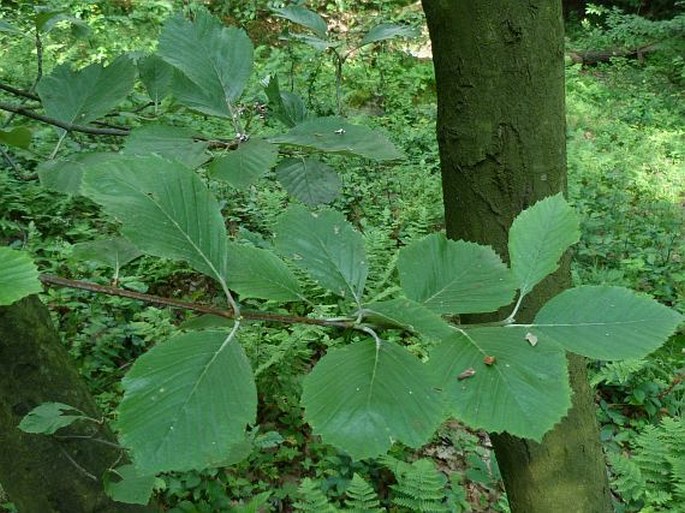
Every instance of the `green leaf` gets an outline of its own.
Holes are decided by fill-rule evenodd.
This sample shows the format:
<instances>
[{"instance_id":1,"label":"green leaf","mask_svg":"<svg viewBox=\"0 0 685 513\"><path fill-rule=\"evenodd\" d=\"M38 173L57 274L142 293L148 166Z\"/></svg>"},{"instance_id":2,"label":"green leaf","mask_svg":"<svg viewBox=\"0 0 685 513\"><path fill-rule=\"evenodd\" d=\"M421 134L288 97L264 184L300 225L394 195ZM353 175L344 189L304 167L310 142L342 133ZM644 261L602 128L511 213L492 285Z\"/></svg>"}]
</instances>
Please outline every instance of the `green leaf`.
<instances>
[{"instance_id":1,"label":"green leaf","mask_svg":"<svg viewBox=\"0 0 685 513\"><path fill-rule=\"evenodd\" d=\"M288 257L323 287L340 296L360 302L368 271L368 265L362 236L352 228L341 213L326 209L314 214L301 206L291 206L277 221L275 245L279 252Z\"/></svg>"},{"instance_id":2,"label":"green leaf","mask_svg":"<svg viewBox=\"0 0 685 513\"><path fill-rule=\"evenodd\" d=\"M123 380L124 396L119 409L118 427L122 444L132 450L134 462L141 474L200 469L219 465L231 454L232 446L244 442L246 425L255 421L257 397L252 371L242 348L234 336L222 331L201 331L180 334L148 351L137 360Z\"/></svg>"},{"instance_id":3,"label":"green leaf","mask_svg":"<svg viewBox=\"0 0 685 513\"><path fill-rule=\"evenodd\" d=\"M318 52L322 52L332 47L339 46L339 43L327 39L323 39L319 37L312 35L308 34L292 33L288 33L287 39L298 41L304 43L313 48Z\"/></svg>"},{"instance_id":4,"label":"green leaf","mask_svg":"<svg viewBox=\"0 0 685 513\"><path fill-rule=\"evenodd\" d=\"M234 325L234 320L228 318L210 314L204 314L199 316L190 318L179 325L179 329L184 330L199 330L221 328L229 328Z\"/></svg>"},{"instance_id":5,"label":"green leaf","mask_svg":"<svg viewBox=\"0 0 685 513\"><path fill-rule=\"evenodd\" d=\"M535 285L557 269L559 260L568 248L579 240L580 234L579 223L577 215L560 194L543 199L519 214L514 221L509 233L509 249L512 270L517 279L522 297L530 292Z\"/></svg>"},{"instance_id":6,"label":"green leaf","mask_svg":"<svg viewBox=\"0 0 685 513\"><path fill-rule=\"evenodd\" d=\"M302 98L297 94L287 91L281 91L276 74L268 78L264 85L264 89L268 99L271 108L270 113L278 120L287 126L292 127L308 119L309 114Z\"/></svg>"},{"instance_id":7,"label":"green leaf","mask_svg":"<svg viewBox=\"0 0 685 513\"><path fill-rule=\"evenodd\" d=\"M252 138L227 155L215 158L210 167L209 172L212 177L225 181L235 188L240 190L248 187L273 167L276 163L278 150L276 146L262 139Z\"/></svg>"},{"instance_id":8,"label":"green leaf","mask_svg":"<svg viewBox=\"0 0 685 513\"><path fill-rule=\"evenodd\" d=\"M94 166L85 173L83 184L83 193L102 206L106 212L123 222L122 234L143 252L154 256L184 260L197 270L225 285L226 231L218 202L194 172L176 161L168 161L156 156L124 158Z\"/></svg>"},{"instance_id":9,"label":"green leaf","mask_svg":"<svg viewBox=\"0 0 685 513\"><path fill-rule=\"evenodd\" d=\"M107 471L104 476L104 488L107 495L115 501L130 504L139 504L144 505L148 503L152 494L157 478L153 475L141 475L133 464L127 464Z\"/></svg>"},{"instance_id":10,"label":"green leaf","mask_svg":"<svg viewBox=\"0 0 685 513\"><path fill-rule=\"evenodd\" d=\"M141 58L137 63L141 81L142 81L152 101L158 103L168 95L173 75L174 68L168 64L162 58L154 54Z\"/></svg>"},{"instance_id":11,"label":"green leaf","mask_svg":"<svg viewBox=\"0 0 685 513\"><path fill-rule=\"evenodd\" d=\"M319 118L306 121L294 127L286 134L273 137L269 140L276 143L309 148L331 153L339 153L359 156L378 161L394 160L403 158L403 154L383 135L363 126L352 125L340 118L333 117Z\"/></svg>"},{"instance_id":12,"label":"green leaf","mask_svg":"<svg viewBox=\"0 0 685 513\"><path fill-rule=\"evenodd\" d=\"M305 27L311 30L321 38L325 39L327 36L328 27L324 19L317 13L300 6L291 5L283 8L272 8L272 11L279 17L284 18L290 21Z\"/></svg>"},{"instance_id":13,"label":"green leaf","mask_svg":"<svg viewBox=\"0 0 685 513\"><path fill-rule=\"evenodd\" d=\"M16 127L11 129L0 129L0 144L17 147L25 149L30 146L32 138L32 131L25 127Z\"/></svg>"},{"instance_id":14,"label":"green leaf","mask_svg":"<svg viewBox=\"0 0 685 513\"><path fill-rule=\"evenodd\" d=\"M443 234L433 234L412 243L400 251L398 266L400 281L407 297L440 314L457 314L491 312L510 303L514 296L516 286L511 273L492 248L468 242L447 240Z\"/></svg>"},{"instance_id":15,"label":"green leaf","mask_svg":"<svg viewBox=\"0 0 685 513\"><path fill-rule=\"evenodd\" d=\"M83 37L89 33L90 27L82 20L68 14L64 11L55 11L46 6L38 6L36 10L38 11L34 18L34 21L37 31L45 34L49 32L60 22L66 22L72 25L74 32L77 37Z\"/></svg>"},{"instance_id":16,"label":"green leaf","mask_svg":"<svg viewBox=\"0 0 685 513\"><path fill-rule=\"evenodd\" d=\"M68 426L78 420L91 420L82 412L76 408L66 404L58 402L47 402L41 404L30 411L20 422L18 428L24 432L29 433L49 435L53 434L60 429Z\"/></svg>"},{"instance_id":17,"label":"green leaf","mask_svg":"<svg viewBox=\"0 0 685 513\"><path fill-rule=\"evenodd\" d=\"M564 291L545 304L538 313L531 328L541 341L546 336L556 341L569 351L596 359L607 360L634 359L642 358L662 345L684 319L682 315L653 300L621 287L607 286L583 286Z\"/></svg>"},{"instance_id":18,"label":"green leaf","mask_svg":"<svg viewBox=\"0 0 685 513\"><path fill-rule=\"evenodd\" d=\"M363 37L359 45L360 47L368 44L382 41L398 37L408 37L412 38L418 36L418 31L413 27L405 25L391 24L384 23L372 27Z\"/></svg>"},{"instance_id":19,"label":"green leaf","mask_svg":"<svg viewBox=\"0 0 685 513\"><path fill-rule=\"evenodd\" d=\"M253 59L253 45L243 30L233 27L224 27L218 19L212 16L204 9L198 9L195 20L191 22L179 15L171 18L165 24L160 36L158 53L167 62L179 70L172 83L173 94L178 100L189 107L207 114L227 118L232 118L232 104L242 93L252 71Z\"/></svg>"},{"instance_id":20,"label":"green leaf","mask_svg":"<svg viewBox=\"0 0 685 513\"><path fill-rule=\"evenodd\" d=\"M403 328L432 340L441 340L454 334L454 329L439 315L418 303L405 298L399 298L391 300L364 305L363 313L368 320L374 324L380 324Z\"/></svg>"},{"instance_id":21,"label":"green leaf","mask_svg":"<svg viewBox=\"0 0 685 513\"><path fill-rule=\"evenodd\" d=\"M240 244L229 242L227 249L227 269L226 280L230 288L244 297L267 299L282 301L296 301L301 299L303 295L296 278L290 269L275 255L270 251Z\"/></svg>"},{"instance_id":22,"label":"green leaf","mask_svg":"<svg viewBox=\"0 0 685 513\"><path fill-rule=\"evenodd\" d=\"M117 238L85 242L73 245L72 254L75 258L82 260L91 261L109 267L118 273L121 268L142 255L138 248L122 237Z\"/></svg>"},{"instance_id":23,"label":"green leaf","mask_svg":"<svg viewBox=\"0 0 685 513\"><path fill-rule=\"evenodd\" d=\"M472 427L490 432L506 432L519 437L532 438L538 441L564 416L571 404L571 393L568 381L566 357L564 350L554 342L541 340L534 348L526 339L527 330L520 328L480 328L462 332L442 341L431 354L428 364L430 374L434 377L436 386L445 391L450 414Z\"/></svg>"},{"instance_id":24,"label":"green leaf","mask_svg":"<svg viewBox=\"0 0 685 513\"><path fill-rule=\"evenodd\" d=\"M133 87L136 69L130 58L124 55L119 57L106 68L97 62L77 71L73 71L65 64L56 67L51 74L41 80L36 89L48 116L70 123L81 124L86 124L103 116L125 99Z\"/></svg>"},{"instance_id":25,"label":"green leaf","mask_svg":"<svg viewBox=\"0 0 685 513\"><path fill-rule=\"evenodd\" d=\"M275 170L277 178L290 194L309 206L314 206L331 202L340 194L341 182L337 173L329 166L315 159L307 158L296 159L292 158L281 161Z\"/></svg>"},{"instance_id":26,"label":"green leaf","mask_svg":"<svg viewBox=\"0 0 685 513\"><path fill-rule=\"evenodd\" d=\"M7 247L0 247L0 306L9 305L26 296L38 293L42 291L42 287L39 280L39 274L34 263L29 255L23 252L11 249Z\"/></svg>"},{"instance_id":27,"label":"green leaf","mask_svg":"<svg viewBox=\"0 0 685 513\"><path fill-rule=\"evenodd\" d=\"M415 448L427 442L442 419L443 407L440 395L433 387L426 367L420 360L403 348L393 343L387 342L376 343L366 340L344 348L331 350L317 364L304 381L302 400L305 410L305 418L324 441L345 450L355 459L377 456L387 451L395 440Z\"/></svg>"},{"instance_id":28,"label":"green leaf","mask_svg":"<svg viewBox=\"0 0 685 513\"><path fill-rule=\"evenodd\" d=\"M98 152L96 153L89 153L73 154L58 160L50 160L44 161L39 164L37 169L39 178L42 186L55 191L75 195L80 194L82 181L85 170L95 165L121 158L119 154L111 153Z\"/></svg>"},{"instance_id":29,"label":"green leaf","mask_svg":"<svg viewBox=\"0 0 685 513\"><path fill-rule=\"evenodd\" d=\"M205 141L198 141L193 138L195 134L192 130L184 128L159 125L149 125L133 129L127 138L121 153L125 155L150 155L154 154L169 160L176 160L193 169L198 167L208 160L209 156L206 152L208 145Z\"/></svg>"},{"instance_id":30,"label":"green leaf","mask_svg":"<svg viewBox=\"0 0 685 513\"><path fill-rule=\"evenodd\" d=\"M24 31L23 31L17 27L1 19L0 20L0 32L9 33L15 35L25 35Z\"/></svg>"}]
</instances>

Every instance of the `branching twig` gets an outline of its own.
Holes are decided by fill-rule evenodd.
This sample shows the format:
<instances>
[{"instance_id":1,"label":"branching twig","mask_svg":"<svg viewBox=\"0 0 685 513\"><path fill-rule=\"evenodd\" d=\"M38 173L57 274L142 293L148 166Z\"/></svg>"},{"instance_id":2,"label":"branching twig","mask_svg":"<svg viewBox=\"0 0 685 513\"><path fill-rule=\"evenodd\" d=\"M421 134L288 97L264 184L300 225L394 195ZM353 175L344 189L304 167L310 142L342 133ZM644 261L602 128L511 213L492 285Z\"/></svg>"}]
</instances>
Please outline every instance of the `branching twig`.
<instances>
[{"instance_id":1,"label":"branching twig","mask_svg":"<svg viewBox=\"0 0 685 513\"><path fill-rule=\"evenodd\" d=\"M16 88L12 86L0 82L0 89L15 95L15 96L19 96L31 100L40 101L40 98L35 94L29 91L24 90Z\"/></svg>"}]
</instances>

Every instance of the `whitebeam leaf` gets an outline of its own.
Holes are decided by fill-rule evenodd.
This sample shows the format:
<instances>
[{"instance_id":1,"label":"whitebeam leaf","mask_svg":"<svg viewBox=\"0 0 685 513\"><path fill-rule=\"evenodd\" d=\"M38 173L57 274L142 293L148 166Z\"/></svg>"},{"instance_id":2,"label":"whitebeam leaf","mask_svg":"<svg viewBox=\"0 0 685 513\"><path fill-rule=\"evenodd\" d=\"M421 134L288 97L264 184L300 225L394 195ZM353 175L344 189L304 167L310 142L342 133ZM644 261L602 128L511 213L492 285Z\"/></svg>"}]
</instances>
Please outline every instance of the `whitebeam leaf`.
<instances>
[{"instance_id":1,"label":"whitebeam leaf","mask_svg":"<svg viewBox=\"0 0 685 513\"><path fill-rule=\"evenodd\" d=\"M344 348L331 350L317 364L314 369L304 380L302 402L305 408L305 418L324 441L345 450L355 459L377 456L386 452L395 440L415 448L427 441L443 418L443 409L440 395L433 387L425 365L416 357L400 346L389 342L377 344L369 339Z\"/></svg>"},{"instance_id":2,"label":"whitebeam leaf","mask_svg":"<svg viewBox=\"0 0 685 513\"><path fill-rule=\"evenodd\" d=\"M557 269L559 260L567 249L578 241L580 236L579 222L577 215L560 194L541 200L518 215L514 221L509 233L509 250L512 270L518 282L521 296L528 294L536 284Z\"/></svg>"},{"instance_id":3,"label":"whitebeam leaf","mask_svg":"<svg viewBox=\"0 0 685 513\"><path fill-rule=\"evenodd\" d=\"M279 149L274 145L262 139L253 138L240 145L237 149L215 159L210 166L209 173L214 178L225 181L237 189L244 189L268 172L276 163Z\"/></svg>"},{"instance_id":4,"label":"whitebeam leaf","mask_svg":"<svg viewBox=\"0 0 685 513\"><path fill-rule=\"evenodd\" d=\"M538 313L531 328L542 341L544 335L555 340L569 351L592 358L606 360L636 359L641 358L660 347L683 321L684 316L648 297L642 296L626 288L611 286L583 286L564 291L545 304Z\"/></svg>"},{"instance_id":5,"label":"whitebeam leaf","mask_svg":"<svg viewBox=\"0 0 685 513\"><path fill-rule=\"evenodd\" d=\"M31 294L42 292L42 287L39 280L39 274L30 256L26 253L5 247L0 247L0 306L9 305L22 298Z\"/></svg>"},{"instance_id":6,"label":"whitebeam leaf","mask_svg":"<svg viewBox=\"0 0 685 513\"><path fill-rule=\"evenodd\" d=\"M398 266L401 285L408 298L422 304L429 309L439 314L456 314L490 312L508 304L513 300L516 287L511 272L492 248L468 242L447 240L443 234L433 234L412 243L400 251Z\"/></svg>"},{"instance_id":7,"label":"whitebeam leaf","mask_svg":"<svg viewBox=\"0 0 685 513\"><path fill-rule=\"evenodd\" d=\"M539 344L533 347L526 341L526 330L521 328L480 328L456 333L450 338L444 339L431 353L428 367L436 386L444 390L449 413L472 427L493 432L506 432L519 437L532 438L538 441L564 416L571 404L571 394L568 381L566 357L564 350L554 342L541 339Z\"/></svg>"},{"instance_id":8,"label":"whitebeam leaf","mask_svg":"<svg viewBox=\"0 0 685 513\"><path fill-rule=\"evenodd\" d=\"M403 328L434 341L441 340L454 334L454 329L439 315L420 304L405 298L397 298L391 300L373 303L363 307L364 318L375 324L386 325Z\"/></svg>"},{"instance_id":9,"label":"whitebeam leaf","mask_svg":"<svg viewBox=\"0 0 685 513\"><path fill-rule=\"evenodd\" d=\"M142 475L151 475L166 471L179 471L219 466L232 455L233 446L244 442L246 425L255 422L257 398L252 369L233 332L218 331L184 332L156 346L137 360L123 380L124 397L119 408L118 427L122 444L132 451L134 463Z\"/></svg>"},{"instance_id":10,"label":"whitebeam leaf","mask_svg":"<svg viewBox=\"0 0 685 513\"><path fill-rule=\"evenodd\" d=\"M368 271L368 265L362 236L352 228L341 213L327 209L314 213L300 206L292 206L279 218L276 228L275 246L280 253L289 258L323 287L344 298L348 298L360 303Z\"/></svg>"},{"instance_id":11,"label":"whitebeam leaf","mask_svg":"<svg viewBox=\"0 0 685 513\"><path fill-rule=\"evenodd\" d=\"M187 261L194 268L224 284L227 235L218 203L195 173L177 161L169 161L155 156L122 158L100 164L86 171L83 182L83 193L102 206L106 212L123 223L122 234L142 251L150 255Z\"/></svg>"},{"instance_id":12,"label":"whitebeam leaf","mask_svg":"<svg viewBox=\"0 0 685 513\"><path fill-rule=\"evenodd\" d=\"M275 171L278 179L286 190L292 195L307 205L314 206L331 202L339 195L341 188L341 181L334 169L318 160L310 158L292 158L281 161Z\"/></svg>"},{"instance_id":13,"label":"whitebeam leaf","mask_svg":"<svg viewBox=\"0 0 685 513\"><path fill-rule=\"evenodd\" d=\"M154 154L169 160L177 160L189 167L194 169L200 166L210 158L206 151L208 146L207 142L195 140L193 131L187 128L159 125L148 125L134 128L127 138L122 151L123 155L137 155L144 156Z\"/></svg>"},{"instance_id":14,"label":"whitebeam leaf","mask_svg":"<svg viewBox=\"0 0 685 513\"><path fill-rule=\"evenodd\" d=\"M212 16L204 9L198 9L195 20L191 22L178 15L166 22L160 36L158 54L178 71L173 80L171 85L174 96L182 103L194 109L207 114L231 119L233 113L232 104L242 93L252 71L253 59L253 46L249 38L243 30L233 27L224 27L218 19Z\"/></svg>"}]
</instances>

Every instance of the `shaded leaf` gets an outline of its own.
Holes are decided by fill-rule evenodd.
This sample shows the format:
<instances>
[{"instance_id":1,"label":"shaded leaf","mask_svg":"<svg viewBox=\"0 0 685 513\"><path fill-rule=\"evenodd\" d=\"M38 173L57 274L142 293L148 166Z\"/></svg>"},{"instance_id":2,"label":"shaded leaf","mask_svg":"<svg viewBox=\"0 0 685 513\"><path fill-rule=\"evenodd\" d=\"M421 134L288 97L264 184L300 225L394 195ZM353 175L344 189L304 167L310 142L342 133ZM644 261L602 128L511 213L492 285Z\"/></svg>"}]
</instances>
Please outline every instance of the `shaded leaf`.
<instances>
[{"instance_id":1,"label":"shaded leaf","mask_svg":"<svg viewBox=\"0 0 685 513\"><path fill-rule=\"evenodd\" d=\"M270 138L274 143L291 145L314 149L326 152L355 155L379 161L392 160L403 158L403 154L386 137L363 126L352 125L340 118L334 117L328 117L309 120L297 125L286 134Z\"/></svg>"},{"instance_id":2,"label":"shaded leaf","mask_svg":"<svg viewBox=\"0 0 685 513\"><path fill-rule=\"evenodd\" d=\"M24 432L29 433L49 435L53 434L63 427L66 427L78 420L91 420L85 414L78 409L69 405L58 402L46 402L32 409L20 422L18 428Z\"/></svg>"},{"instance_id":3,"label":"shaded leaf","mask_svg":"<svg viewBox=\"0 0 685 513\"><path fill-rule=\"evenodd\" d=\"M368 265L362 236L352 228L341 213L326 209L314 214L301 206L291 206L277 221L275 245L280 253L292 259L294 263L305 271L323 287L344 298L350 298L359 303L361 298L368 271Z\"/></svg>"},{"instance_id":4,"label":"shaded leaf","mask_svg":"<svg viewBox=\"0 0 685 513\"><path fill-rule=\"evenodd\" d=\"M432 340L439 340L454 335L454 329L439 315L418 303L405 298L398 298L390 300L365 305L363 311L367 319L373 323L403 328Z\"/></svg>"},{"instance_id":5,"label":"shaded leaf","mask_svg":"<svg viewBox=\"0 0 685 513\"><path fill-rule=\"evenodd\" d=\"M160 257L184 260L198 271L215 279L223 285L225 281L226 234L223 217L217 202L197 175L190 169L175 161L169 161L155 156L145 157L129 157L103 163L87 170L83 182L83 193L101 205L105 211L123 223L122 234L145 253Z\"/></svg>"},{"instance_id":6,"label":"shaded leaf","mask_svg":"<svg viewBox=\"0 0 685 513\"><path fill-rule=\"evenodd\" d=\"M276 146L262 139L254 138L242 144L235 150L223 156L215 158L209 168L210 175L214 178L225 181L237 189L244 189L268 172L276 163L278 150Z\"/></svg>"},{"instance_id":7,"label":"shaded leaf","mask_svg":"<svg viewBox=\"0 0 685 513\"><path fill-rule=\"evenodd\" d=\"M72 71L67 64L60 65L41 80L36 89L48 116L70 123L85 124L95 120L106 114L124 100L133 87L136 70L135 66L129 57L121 56L105 68L97 62L77 71Z\"/></svg>"},{"instance_id":8,"label":"shaded leaf","mask_svg":"<svg viewBox=\"0 0 685 513\"><path fill-rule=\"evenodd\" d=\"M222 331L201 331L180 334L152 349L138 358L123 380L124 396L119 409L118 427L122 444L131 450L137 468L143 474L206 468L220 465L230 456L233 445L244 442L246 425L255 421L257 397L252 371L242 348L234 337Z\"/></svg>"},{"instance_id":9,"label":"shaded leaf","mask_svg":"<svg viewBox=\"0 0 685 513\"><path fill-rule=\"evenodd\" d=\"M152 54L141 58L137 63L141 81L142 81L152 101L158 103L169 94L174 68L164 61L160 56Z\"/></svg>"},{"instance_id":10,"label":"shaded leaf","mask_svg":"<svg viewBox=\"0 0 685 513\"><path fill-rule=\"evenodd\" d=\"M108 470L103 479L104 489L107 495L115 501L130 504L140 504L144 505L148 503L151 497L157 478L153 475L141 475L133 464L127 464Z\"/></svg>"},{"instance_id":11,"label":"shaded leaf","mask_svg":"<svg viewBox=\"0 0 685 513\"><path fill-rule=\"evenodd\" d=\"M514 296L516 286L511 273L492 248L468 242L447 240L443 234L433 234L414 242L402 249L399 254L398 267L401 285L407 297L440 314L456 314L490 312L510 303Z\"/></svg>"},{"instance_id":12,"label":"shaded leaf","mask_svg":"<svg viewBox=\"0 0 685 513\"><path fill-rule=\"evenodd\" d=\"M11 249L7 247L0 247L0 306L9 305L26 296L38 293L42 291L42 287L39 280L39 274L31 258L27 253Z\"/></svg>"},{"instance_id":13,"label":"shaded leaf","mask_svg":"<svg viewBox=\"0 0 685 513\"><path fill-rule=\"evenodd\" d=\"M31 130L25 127L17 127L10 129L0 129L0 144L17 147L25 149L30 146L32 138L32 134Z\"/></svg>"},{"instance_id":14,"label":"shaded leaf","mask_svg":"<svg viewBox=\"0 0 685 513\"><path fill-rule=\"evenodd\" d=\"M253 45L243 30L233 27L224 27L217 18L212 16L204 9L198 9L194 21L189 21L178 15L171 18L166 22L160 35L158 55L178 70L172 82L172 91L178 100L189 107L207 114L227 118L232 118L232 104L242 93L252 70L253 60Z\"/></svg>"},{"instance_id":15,"label":"shaded leaf","mask_svg":"<svg viewBox=\"0 0 685 513\"><path fill-rule=\"evenodd\" d=\"M72 249L72 255L76 258L82 260L91 261L114 269L117 274L121 268L142 255L138 248L122 237L111 239L91 241L75 244Z\"/></svg>"},{"instance_id":16,"label":"shaded leaf","mask_svg":"<svg viewBox=\"0 0 685 513\"><path fill-rule=\"evenodd\" d=\"M230 288L244 297L267 299L282 301L293 301L300 300L303 295L296 278L290 269L275 255L270 251L240 244L229 242L227 249L227 264L226 280Z\"/></svg>"},{"instance_id":17,"label":"shaded leaf","mask_svg":"<svg viewBox=\"0 0 685 513\"><path fill-rule=\"evenodd\" d=\"M307 158L293 159L282 160L275 170L277 178L289 193L307 205L312 206L331 202L340 194L341 186L340 178L333 168L315 159Z\"/></svg>"},{"instance_id":18,"label":"shaded leaf","mask_svg":"<svg viewBox=\"0 0 685 513\"><path fill-rule=\"evenodd\" d=\"M271 114L278 120L287 126L292 127L308 119L309 115L303 100L299 95L288 91L281 91L276 74L269 77L264 85L264 89L268 99L271 110Z\"/></svg>"},{"instance_id":19,"label":"shaded leaf","mask_svg":"<svg viewBox=\"0 0 685 513\"><path fill-rule=\"evenodd\" d=\"M281 8L271 8L272 12L277 16L283 18L307 28L313 31L318 37L325 39L327 36L328 27L324 19L317 13L300 6L293 5Z\"/></svg>"},{"instance_id":20,"label":"shaded leaf","mask_svg":"<svg viewBox=\"0 0 685 513\"><path fill-rule=\"evenodd\" d=\"M234 325L234 320L228 318L210 314L204 314L199 316L190 318L179 325L179 329L186 330L199 330L221 328L229 328Z\"/></svg>"},{"instance_id":21,"label":"shaded leaf","mask_svg":"<svg viewBox=\"0 0 685 513\"><path fill-rule=\"evenodd\" d=\"M359 45L360 47L368 44L382 41L398 37L408 37L410 38L417 37L419 33L416 28L405 25L383 23L372 27L363 37Z\"/></svg>"},{"instance_id":22,"label":"shaded leaf","mask_svg":"<svg viewBox=\"0 0 685 513\"><path fill-rule=\"evenodd\" d=\"M10 24L10 23L0 19L0 32L9 33L15 35L25 35L23 31L14 25Z\"/></svg>"},{"instance_id":23,"label":"shaded leaf","mask_svg":"<svg viewBox=\"0 0 685 513\"><path fill-rule=\"evenodd\" d=\"M642 358L662 345L685 318L680 314L648 297L642 296L628 289L611 286L583 286L564 291L545 304L537 314L531 330L542 340L544 335L555 340L569 351L593 358L605 360L636 359Z\"/></svg>"},{"instance_id":24,"label":"shaded leaf","mask_svg":"<svg viewBox=\"0 0 685 513\"><path fill-rule=\"evenodd\" d=\"M445 339L431 352L428 364L430 375L434 377L436 386L444 390L450 414L472 427L490 432L507 432L516 436L540 440L566 413L571 404L565 351L559 346L548 340L543 340L534 348L525 340L526 330L519 328L480 328L456 333L450 338Z\"/></svg>"},{"instance_id":25,"label":"shaded leaf","mask_svg":"<svg viewBox=\"0 0 685 513\"><path fill-rule=\"evenodd\" d=\"M304 381L302 399L305 410L305 419L325 441L348 452L355 459L377 456L387 451L394 441L398 441L415 448L427 442L442 419L443 408L440 395L433 387L426 367L420 360L403 348L393 343L385 342L377 344L369 339L344 348L330 350L317 364Z\"/></svg>"},{"instance_id":26,"label":"shaded leaf","mask_svg":"<svg viewBox=\"0 0 685 513\"><path fill-rule=\"evenodd\" d=\"M298 41L304 43L318 51L322 52L332 47L339 46L336 42L308 34L290 33L287 38L293 40Z\"/></svg>"},{"instance_id":27,"label":"shaded leaf","mask_svg":"<svg viewBox=\"0 0 685 513\"><path fill-rule=\"evenodd\" d=\"M509 250L512 270L517 279L522 297L530 292L535 285L558 268L558 261L569 247L578 241L580 236L579 221L575 212L560 194L541 200L518 215L514 221L509 233Z\"/></svg>"},{"instance_id":28,"label":"shaded leaf","mask_svg":"<svg viewBox=\"0 0 685 513\"><path fill-rule=\"evenodd\" d=\"M209 156L206 152L208 146L207 142L195 140L193 131L186 128L160 125L148 125L132 129L121 152L125 155L138 155L145 156L154 154L169 160L176 160L194 169L200 166L208 160Z\"/></svg>"},{"instance_id":29,"label":"shaded leaf","mask_svg":"<svg viewBox=\"0 0 685 513\"><path fill-rule=\"evenodd\" d=\"M98 152L96 153L89 153L73 154L58 160L49 160L40 162L37 169L41 185L49 189L67 194L80 194L82 181L85 170L93 166L120 158L120 154L110 153Z\"/></svg>"}]
</instances>

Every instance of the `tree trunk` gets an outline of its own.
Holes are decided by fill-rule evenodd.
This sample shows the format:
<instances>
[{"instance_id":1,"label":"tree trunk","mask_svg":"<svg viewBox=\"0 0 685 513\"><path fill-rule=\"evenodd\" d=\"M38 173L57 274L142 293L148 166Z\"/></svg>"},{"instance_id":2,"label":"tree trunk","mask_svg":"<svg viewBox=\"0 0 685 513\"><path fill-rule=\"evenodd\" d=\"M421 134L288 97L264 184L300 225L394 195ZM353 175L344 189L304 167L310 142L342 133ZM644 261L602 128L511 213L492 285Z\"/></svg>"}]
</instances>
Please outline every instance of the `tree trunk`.
<instances>
[{"instance_id":1,"label":"tree trunk","mask_svg":"<svg viewBox=\"0 0 685 513\"><path fill-rule=\"evenodd\" d=\"M78 375L52 324L47 308L34 295L10 306L0 307L0 484L20 513L138 513L159 511L153 508L116 503L105 495L101 478L107 469L120 463L121 451L114 447L84 439L62 439L52 436L26 434L16 427L27 412L43 402L62 402L77 408L94 418L102 417L85 385ZM58 431L57 435L82 436L94 436L108 442L116 442L111 432L92 423L82 423Z\"/></svg>"},{"instance_id":2,"label":"tree trunk","mask_svg":"<svg viewBox=\"0 0 685 513\"><path fill-rule=\"evenodd\" d=\"M423 0L432 45L438 97L437 131L440 153L447 234L450 238L468 240L490 245L506 260L508 230L515 216L538 200L566 189L564 95L564 45L561 2L546 0L477 0L471 1ZM492 435L496 453L513 513L604 513L612 511L604 458L600 445L592 392L587 382L584 359L570 355L570 374L575 404L565 419L539 443L504 435ZM539 284L528 297L517 317L520 322L530 321L540 306L571 284L567 257L560 270Z\"/></svg>"}]
</instances>

